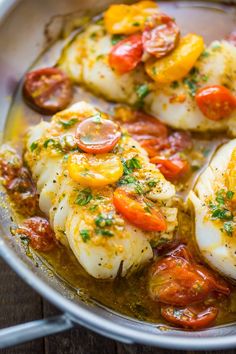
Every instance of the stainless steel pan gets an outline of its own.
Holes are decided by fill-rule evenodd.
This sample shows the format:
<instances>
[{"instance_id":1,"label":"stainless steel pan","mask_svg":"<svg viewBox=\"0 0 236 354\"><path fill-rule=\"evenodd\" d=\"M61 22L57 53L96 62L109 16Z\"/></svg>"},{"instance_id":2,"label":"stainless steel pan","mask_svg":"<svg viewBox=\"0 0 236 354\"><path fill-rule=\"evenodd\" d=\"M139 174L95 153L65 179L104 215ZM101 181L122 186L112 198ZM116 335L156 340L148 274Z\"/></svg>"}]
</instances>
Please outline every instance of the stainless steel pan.
<instances>
[{"instance_id":1,"label":"stainless steel pan","mask_svg":"<svg viewBox=\"0 0 236 354\"><path fill-rule=\"evenodd\" d=\"M105 336L127 343L139 343L174 349L202 350L223 349L236 347L236 324L212 328L204 331L192 332L171 329L167 331L161 330L161 326L145 323L122 316L107 309L91 301L85 302L59 278L48 274L48 269L37 259L39 266L35 267L35 260L28 258L22 250L21 245L16 242L12 236L10 230L13 225L12 214L7 198L3 190L0 190L0 220L1 226L0 255L27 283L48 300L61 309L63 314L56 317L28 323L0 330L0 348L2 348L69 329L78 323ZM44 48L56 39L65 18L62 14L83 14L89 12L93 14L98 13L113 1L105 0L39 0L0 0L0 104L1 110L0 131L3 132L11 100L20 79L29 66ZM60 15L55 17L50 26L46 38L44 31L46 23L55 15Z\"/></svg>"}]
</instances>

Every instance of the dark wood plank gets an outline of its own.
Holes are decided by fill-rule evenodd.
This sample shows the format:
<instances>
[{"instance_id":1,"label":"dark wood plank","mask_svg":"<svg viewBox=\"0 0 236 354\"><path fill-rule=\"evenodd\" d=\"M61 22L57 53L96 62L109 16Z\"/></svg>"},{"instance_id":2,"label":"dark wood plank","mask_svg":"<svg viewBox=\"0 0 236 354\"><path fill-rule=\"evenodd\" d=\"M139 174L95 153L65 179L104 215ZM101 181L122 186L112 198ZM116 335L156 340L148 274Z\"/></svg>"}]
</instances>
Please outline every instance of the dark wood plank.
<instances>
[{"instance_id":1,"label":"dark wood plank","mask_svg":"<svg viewBox=\"0 0 236 354\"><path fill-rule=\"evenodd\" d=\"M42 318L42 300L38 294L37 294L27 285L0 259L0 327L2 328ZM34 341L12 348L1 350L1 354L44 354L44 343L43 339Z\"/></svg>"}]
</instances>

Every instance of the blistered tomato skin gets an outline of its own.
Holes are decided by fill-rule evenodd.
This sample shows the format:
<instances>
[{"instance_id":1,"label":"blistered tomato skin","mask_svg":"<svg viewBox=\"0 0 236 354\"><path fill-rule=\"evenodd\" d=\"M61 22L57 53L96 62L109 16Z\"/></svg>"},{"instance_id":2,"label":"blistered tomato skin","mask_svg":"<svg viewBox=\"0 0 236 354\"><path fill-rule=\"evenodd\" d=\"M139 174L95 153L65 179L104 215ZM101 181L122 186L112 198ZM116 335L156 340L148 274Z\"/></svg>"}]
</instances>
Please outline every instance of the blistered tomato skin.
<instances>
[{"instance_id":1,"label":"blistered tomato skin","mask_svg":"<svg viewBox=\"0 0 236 354\"><path fill-rule=\"evenodd\" d=\"M118 142L121 136L121 132L117 124L108 119L104 119L98 116L99 117L92 117L85 120L80 123L77 128L76 133L76 138L78 146L82 151L93 154L101 154L106 153L112 151L115 146Z\"/></svg>"},{"instance_id":2,"label":"blistered tomato skin","mask_svg":"<svg viewBox=\"0 0 236 354\"><path fill-rule=\"evenodd\" d=\"M151 55L155 56L156 58L160 58L165 56L173 50L177 45L179 41L180 36L180 32L179 28L173 20L173 19L166 15L161 13L152 17L152 22L148 23L143 33L142 38L143 42L144 50Z\"/></svg>"},{"instance_id":3,"label":"blistered tomato skin","mask_svg":"<svg viewBox=\"0 0 236 354\"><path fill-rule=\"evenodd\" d=\"M51 249L55 247L55 244L54 233L48 221L49 220L43 219L45 218L35 216L24 221L23 225L22 226L18 231L21 235L26 237L28 239L29 243L29 244L33 249L44 252L50 251Z\"/></svg>"},{"instance_id":4,"label":"blistered tomato skin","mask_svg":"<svg viewBox=\"0 0 236 354\"><path fill-rule=\"evenodd\" d=\"M133 225L145 231L165 231L167 226L163 214L159 211L157 207L149 208L147 211L147 205L144 199L140 196L135 195L131 192L120 187L115 190L113 197L113 202L117 211Z\"/></svg>"},{"instance_id":5,"label":"blistered tomato skin","mask_svg":"<svg viewBox=\"0 0 236 354\"><path fill-rule=\"evenodd\" d=\"M216 307L212 306L202 309L195 306L190 306L186 308L178 308L171 306L161 306L161 315L169 322L175 325L189 329L197 330L208 327L214 323L216 319L218 314L218 310Z\"/></svg>"},{"instance_id":6,"label":"blistered tomato skin","mask_svg":"<svg viewBox=\"0 0 236 354\"><path fill-rule=\"evenodd\" d=\"M157 166L160 171L165 177L167 179L170 181L175 181L185 176L185 174L189 172L190 168L189 162L186 160L175 158L168 159L163 157L157 156L151 158L151 162L157 165Z\"/></svg>"},{"instance_id":7,"label":"blistered tomato skin","mask_svg":"<svg viewBox=\"0 0 236 354\"><path fill-rule=\"evenodd\" d=\"M217 85L213 85L211 86L207 86L202 88L197 91L196 97L196 102L198 106L201 111L205 116L207 118L214 121L218 121L229 117L232 112L236 109L236 99L233 95L228 89L223 86Z\"/></svg>"},{"instance_id":8,"label":"blistered tomato skin","mask_svg":"<svg viewBox=\"0 0 236 354\"><path fill-rule=\"evenodd\" d=\"M212 293L218 293L226 295L230 295L230 290L227 284L222 279L218 278L204 267L195 263L191 258L185 246L180 246L175 251L171 252L168 256L153 264L149 274L149 296L155 301L175 306L187 306L197 302L206 300Z\"/></svg>"},{"instance_id":9,"label":"blistered tomato skin","mask_svg":"<svg viewBox=\"0 0 236 354\"><path fill-rule=\"evenodd\" d=\"M124 39L119 42L112 48L108 58L110 67L118 74L121 75L131 71L140 63L142 58L143 53L142 34L134 34Z\"/></svg>"},{"instance_id":10,"label":"blistered tomato skin","mask_svg":"<svg viewBox=\"0 0 236 354\"><path fill-rule=\"evenodd\" d=\"M23 94L26 101L32 108L44 114L53 114L67 107L70 102L71 102L73 93L72 90L72 85L70 80L65 73L64 73L59 69L52 67L47 68L39 69L26 74L24 83L23 88Z\"/></svg>"}]
</instances>

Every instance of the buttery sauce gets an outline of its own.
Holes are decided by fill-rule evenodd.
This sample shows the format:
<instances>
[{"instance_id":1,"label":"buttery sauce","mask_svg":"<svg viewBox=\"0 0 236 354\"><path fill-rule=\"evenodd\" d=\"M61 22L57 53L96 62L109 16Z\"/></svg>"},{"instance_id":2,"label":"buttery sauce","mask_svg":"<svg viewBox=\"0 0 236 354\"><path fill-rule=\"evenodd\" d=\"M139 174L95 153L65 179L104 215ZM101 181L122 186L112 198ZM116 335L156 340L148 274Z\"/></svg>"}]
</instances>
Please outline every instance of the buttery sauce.
<instances>
[{"instance_id":1,"label":"buttery sauce","mask_svg":"<svg viewBox=\"0 0 236 354\"><path fill-rule=\"evenodd\" d=\"M161 318L159 305L150 299L147 293L147 278L148 266L138 273L126 279L117 278L114 282L97 280L88 275L79 264L72 253L62 246L58 246L53 251L39 254L43 261L53 272L71 286L82 299L92 299L109 308L122 314L142 320L158 323L166 322ZM160 6L163 11L175 17L183 33L188 32L196 32L204 37L207 43L215 39L222 39L234 29L235 23L236 9L232 6L224 6L217 3L189 2L159 2ZM9 142L21 152L23 144L25 132L28 126L37 124L42 119L50 120L50 116L43 116L30 109L22 100L20 85L9 113L5 131L5 141ZM215 150L226 138L220 135L208 136L193 134L194 147L191 153L192 167L192 174L187 180L177 186L178 196L184 199L196 180L202 167L207 164ZM178 240L187 243L191 250L198 257L193 240L193 225L189 211L184 210L181 200L180 203ZM236 288L228 298L217 299L211 301L216 301L220 309L216 324L230 323L236 320ZM114 105L94 96L85 89L80 87L74 87L74 95L73 102L85 99L105 112L112 113L114 109ZM42 55L31 69L56 64L58 51L51 47L47 52ZM66 44L67 40L61 42L60 48Z\"/></svg>"}]
</instances>

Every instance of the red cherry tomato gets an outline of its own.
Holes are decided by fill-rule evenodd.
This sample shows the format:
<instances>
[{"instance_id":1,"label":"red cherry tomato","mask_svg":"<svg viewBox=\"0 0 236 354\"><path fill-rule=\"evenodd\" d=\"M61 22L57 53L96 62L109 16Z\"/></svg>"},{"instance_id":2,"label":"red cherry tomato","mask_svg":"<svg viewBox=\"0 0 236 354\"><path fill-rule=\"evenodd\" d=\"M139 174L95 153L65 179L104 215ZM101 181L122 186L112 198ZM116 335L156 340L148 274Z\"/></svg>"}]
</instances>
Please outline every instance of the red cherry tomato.
<instances>
[{"instance_id":1,"label":"red cherry tomato","mask_svg":"<svg viewBox=\"0 0 236 354\"><path fill-rule=\"evenodd\" d=\"M165 178L171 181L177 180L184 176L190 170L190 166L188 161L177 158L168 159L160 157L161 156L156 156L150 159L152 163L156 164L161 173L163 174Z\"/></svg>"},{"instance_id":2,"label":"red cherry tomato","mask_svg":"<svg viewBox=\"0 0 236 354\"><path fill-rule=\"evenodd\" d=\"M155 206L153 207L148 206L148 209L144 197L133 194L131 192L120 187L115 190L113 197L113 202L117 211L121 214L132 224L143 230L148 231L162 231L166 230L166 222L164 217L162 213Z\"/></svg>"},{"instance_id":3,"label":"red cherry tomato","mask_svg":"<svg viewBox=\"0 0 236 354\"><path fill-rule=\"evenodd\" d=\"M177 46L179 40L180 32L179 28L173 20L173 19L168 16L164 14L158 14L155 16L153 16L151 22L148 23L148 25L144 31L142 37L143 42L144 50L148 53L155 56L156 58L160 58L167 55L170 52Z\"/></svg>"},{"instance_id":4,"label":"red cherry tomato","mask_svg":"<svg viewBox=\"0 0 236 354\"><path fill-rule=\"evenodd\" d=\"M215 292L229 295L230 291L229 288L225 282L214 275L204 267L195 263L191 258L185 246L180 246L164 258L154 263L150 270L149 277L149 295L153 300L176 306L187 306L193 303L205 300L211 294Z\"/></svg>"},{"instance_id":5,"label":"red cherry tomato","mask_svg":"<svg viewBox=\"0 0 236 354\"><path fill-rule=\"evenodd\" d=\"M50 67L33 71L26 74L24 83L23 88L23 93L27 103L31 106L36 110L44 114L53 114L67 107L70 102L72 98L72 85L69 78L62 71L57 68Z\"/></svg>"},{"instance_id":6,"label":"red cherry tomato","mask_svg":"<svg viewBox=\"0 0 236 354\"><path fill-rule=\"evenodd\" d=\"M168 131L168 129L165 124L162 123L155 118L151 116L140 111L135 111L134 114L134 119L124 124L123 125L131 135L135 137L139 140L150 139L154 137L167 137Z\"/></svg>"},{"instance_id":7,"label":"red cherry tomato","mask_svg":"<svg viewBox=\"0 0 236 354\"><path fill-rule=\"evenodd\" d=\"M228 89L223 86L217 85L207 86L202 88L198 90L195 98L198 106L202 112L208 119L216 121L221 120L228 117L233 111L236 107L236 99Z\"/></svg>"},{"instance_id":8,"label":"red cherry tomato","mask_svg":"<svg viewBox=\"0 0 236 354\"><path fill-rule=\"evenodd\" d=\"M54 237L54 233L50 226L49 222L45 219L41 217L33 217L24 221L22 227L18 229L18 232L28 238L30 246L34 249L40 251L46 252L51 250L55 245Z\"/></svg>"},{"instance_id":9,"label":"red cherry tomato","mask_svg":"<svg viewBox=\"0 0 236 354\"><path fill-rule=\"evenodd\" d=\"M118 42L114 47L113 46L109 55L109 65L119 74L124 74L134 69L141 61L143 52L142 35L140 34L134 34Z\"/></svg>"},{"instance_id":10,"label":"red cherry tomato","mask_svg":"<svg viewBox=\"0 0 236 354\"><path fill-rule=\"evenodd\" d=\"M98 116L96 116L87 119L81 122L78 126L76 132L76 136L78 147L83 151L89 153L95 154L99 154L106 153L112 150L117 143L121 136L121 133L117 124L108 119L104 119Z\"/></svg>"},{"instance_id":11,"label":"red cherry tomato","mask_svg":"<svg viewBox=\"0 0 236 354\"><path fill-rule=\"evenodd\" d=\"M140 140L139 139L143 139L141 135L138 139L140 143L141 146L145 149L148 154L149 157L152 158L156 156L161 151L169 148L168 141L168 139L166 138L161 137L157 138L147 139Z\"/></svg>"},{"instance_id":12,"label":"red cherry tomato","mask_svg":"<svg viewBox=\"0 0 236 354\"><path fill-rule=\"evenodd\" d=\"M227 41L229 42L236 47L236 28L235 30L231 32L232 33L228 36Z\"/></svg>"},{"instance_id":13,"label":"red cherry tomato","mask_svg":"<svg viewBox=\"0 0 236 354\"><path fill-rule=\"evenodd\" d=\"M203 309L198 309L197 307L177 308L168 305L161 307L161 315L169 322L175 325L187 328L196 330L208 327L214 323L218 314L218 308L211 306L207 308Z\"/></svg>"}]
</instances>

